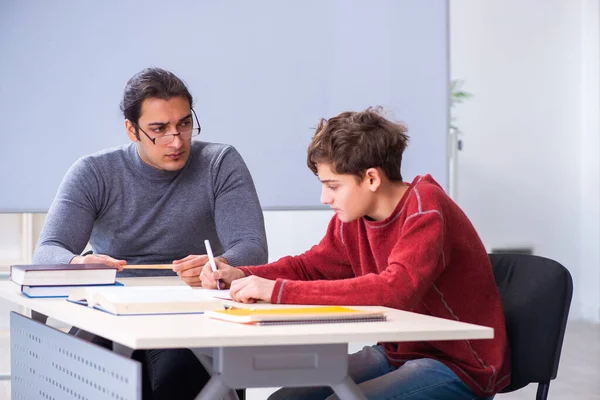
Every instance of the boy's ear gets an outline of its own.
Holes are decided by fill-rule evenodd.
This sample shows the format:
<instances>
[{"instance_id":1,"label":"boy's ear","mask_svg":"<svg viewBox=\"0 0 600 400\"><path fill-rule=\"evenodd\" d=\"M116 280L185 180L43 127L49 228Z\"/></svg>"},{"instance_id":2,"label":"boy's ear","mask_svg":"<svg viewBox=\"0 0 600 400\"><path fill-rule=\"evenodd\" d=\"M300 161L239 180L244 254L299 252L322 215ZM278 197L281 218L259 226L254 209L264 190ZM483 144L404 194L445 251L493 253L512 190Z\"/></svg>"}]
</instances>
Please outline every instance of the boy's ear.
<instances>
[{"instance_id":1,"label":"boy's ear","mask_svg":"<svg viewBox=\"0 0 600 400\"><path fill-rule=\"evenodd\" d=\"M135 142L139 141L136 135L135 128L134 124L129 120L127 118L125 121L125 126L127 135L130 139L131 141Z\"/></svg>"},{"instance_id":2,"label":"boy's ear","mask_svg":"<svg viewBox=\"0 0 600 400\"><path fill-rule=\"evenodd\" d=\"M375 168L368 168L365 174L365 180L366 180L370 190L374 192L379 188L382 183L382 177L381 172L379 169Z\"/></svg>"}]
</instances>

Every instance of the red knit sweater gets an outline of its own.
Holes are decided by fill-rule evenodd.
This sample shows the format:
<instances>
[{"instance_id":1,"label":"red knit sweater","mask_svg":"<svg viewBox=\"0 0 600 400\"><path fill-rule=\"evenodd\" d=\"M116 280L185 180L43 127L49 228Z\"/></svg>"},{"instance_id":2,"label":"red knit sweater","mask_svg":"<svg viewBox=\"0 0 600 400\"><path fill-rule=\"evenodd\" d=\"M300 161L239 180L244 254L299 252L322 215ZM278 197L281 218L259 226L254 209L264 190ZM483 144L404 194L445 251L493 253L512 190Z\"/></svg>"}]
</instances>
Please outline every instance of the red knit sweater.
<instances>
[{"instance_id":1,"label":"red knit sweater","mask_svg":"<svg viewBox=\"0 0 600 400\"><path fill-rule=\"evenodd\" d=\"M487 253L473 226L462 211L430 176L415 178L391 215L383 221L374 221L364 218L343 224L336 215L332 218L325 236L319 244L299 256L285 257L268 265L240 268L248 275L252 274L277 281L271 299L271 303L347 305L378 305L487 326L494 328L494 340L473 340L383 343L389 361L398 367L406 360L428 357L436 359L447 365L479 396L491 396L510 383L510 364L504 319L500 299Z\"/></svg>"}]
</instances>

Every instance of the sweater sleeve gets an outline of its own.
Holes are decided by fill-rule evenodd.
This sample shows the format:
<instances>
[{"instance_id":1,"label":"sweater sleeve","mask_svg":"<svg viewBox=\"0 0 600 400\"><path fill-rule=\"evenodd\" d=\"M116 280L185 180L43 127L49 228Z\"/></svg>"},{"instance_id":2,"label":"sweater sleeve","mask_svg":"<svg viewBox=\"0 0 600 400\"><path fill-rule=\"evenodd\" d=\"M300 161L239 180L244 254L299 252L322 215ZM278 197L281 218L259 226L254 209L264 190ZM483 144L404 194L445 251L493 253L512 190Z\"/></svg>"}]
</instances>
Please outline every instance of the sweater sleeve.
<instances>
[{"instance_id":1,"label":"sweater sleeve","mask_svg":"<svg viewBox=\"0 0 600 400\"><path fill-rule=\"evenodd\" d=\"M270 301L274 303L301 304L356 305L378 305L401 309L410 310L431 287L444 268L443 248L445 229L443 218L440 212L436 210L427 212L418 212L407 218L400 235L388 259L387 269L378 274L372 273L348 279L332 281L304 281L278 278Z\"/></svg>"},{"instance_id":2,"label":"sweater sleeve","mask_svg":"<svg viewBox=\"0 0 600 400\"><path fill-rule=\"evenodd\" d=\"M72 258L83 251L89 240L100 203L101 180L90 159L83 158L75 162L65 175L60 185L54 200L48 212L33 255L33 262L37 264L65 264L70 262Z\"/></svg>"},{"instance_id":3,"label":"sweater sleeve","mask_svg":"<svg viewBox=\"0 0 600 400\"><path fill-rule=\"evenodd\" d=\"M277 261L266 265L243 267L239 268L247 275L256 275L271 280L283 279L309 281L318 280L346 279L355 276L347 257L346 251L340 237L341 230L343 226L335 215L330 222L324 238L319 243L300 255L284 257Z\"/></svg>"},{"instance_id":4,"label":"sweater sleeve","mask_svg":"<svg viewBox=\"0 0 600 400\"><path fill-rule=\"evenodd\" d=\"M233 147L229 146L223 150L213 165L213 182L215 201L215 219L217 234L224 250L223 256L232 266L263 264L267 262L268 252L263 214L251 175L241 156Z\"/></svg>"}]
</instances>

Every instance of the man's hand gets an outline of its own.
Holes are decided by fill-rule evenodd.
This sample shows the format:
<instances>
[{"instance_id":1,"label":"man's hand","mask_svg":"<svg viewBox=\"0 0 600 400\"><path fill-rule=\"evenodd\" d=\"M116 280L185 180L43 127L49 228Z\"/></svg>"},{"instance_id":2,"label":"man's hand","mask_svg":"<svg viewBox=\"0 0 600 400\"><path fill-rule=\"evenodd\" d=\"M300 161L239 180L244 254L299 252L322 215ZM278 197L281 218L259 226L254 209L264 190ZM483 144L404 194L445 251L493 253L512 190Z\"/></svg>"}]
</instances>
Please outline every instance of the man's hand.
<instances>
[{"instance_id":1,"label":"man's hand","mask_svg":"<svg viewBox=\"0 0 600 400\"><path fill-rule=\"evenodd\" d=\"M173 271L190 286L195 287L201 286L200 274L205 265L208 265L208 255L189 255L182 259L173 261Z\"/></svg>"},{"instance_id":2,"label":"man's hand","mask_svg":"<svg viewBox=\"0 0 600 400\"><path fill-rule=\"evenodd\" d=\"M233 281L231 285L230 292L231 297L236 301L244 303L254 303L261 300L266 302L270 302L272 294L276 281L262 278L253 275Z\"/></svg>"},{"instance_id":3,"label":"man's hand","mask_svg":"<svg viewBox=\"0 0 600 400\"><path fill-rule=\"evenodd\" d=\"M118 271L122 271L123 267L127 262L124 260L119 260L111 257L107 255L97 254L91 254L83 256L75 256L70 262L70 264L104 264L112 267L116 267Z\"/></svg>"},{"instance_id":4,"label":"man's hand","mask_svg":"<svg viewBox=\"0 0 600 400\"><path fill-rule=\"evenodd\" d=\"M217 289L217 280L219 280L221 289L229 288L234 280L246 277L243 271L229 265L221 260L217 257L215 260L218 270L213 272L209 262L204 266L200 274L200 278L202 287L210 289Z\"/></svg>"}]
</instances>

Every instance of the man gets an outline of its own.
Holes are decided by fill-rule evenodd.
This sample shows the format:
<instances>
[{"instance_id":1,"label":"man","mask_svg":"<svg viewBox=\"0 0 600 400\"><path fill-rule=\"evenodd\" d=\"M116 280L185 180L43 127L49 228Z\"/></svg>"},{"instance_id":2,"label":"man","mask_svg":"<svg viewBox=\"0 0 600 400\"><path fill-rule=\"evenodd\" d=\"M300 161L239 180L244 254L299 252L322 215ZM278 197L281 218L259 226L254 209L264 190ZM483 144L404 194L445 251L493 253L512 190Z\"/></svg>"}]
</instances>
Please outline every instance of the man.
<instances>
[{"instance_id":1,"label":"man","mask_svg":"<svg viewBox=\"0 0 600 400\"><path fill-rule=\"evenodd\" d=\"M200 286L199 272L208 262L203 240L209 239L219 260L234 265L265 263L267 259L267 246L262 212L250 173L238 152L232 146L191 140L201 131L193 106L193 99L185 84L171 72L156 68L148 68L133 76L126 85L121 107L130 144L96 153L79 159L66 174L46 218L32 261L39 264L72 263L102 263L117 267L120 276L174 275L185 271L184 279L190 286ZM190 350L151 350L145 360L151 367L153 398L194 398L208 376ZM160 264L173 263L174 270L122 270L125 264ZM94 254L80 255L89 241Z\"/></svg>"},{"instance_id":2,"label":"man","mask_svg":"<svg viewBox=\"0 0 600 400\"><path fill-rule=\"evenodd\" d=\"M405 127L386 119L377 110L369 109L363 112L346 112L319 124L308 148L308 165L322 183L321 203L330 205L335 213L321 242L299 256L286 257L267 265L233 268L220 261L216 273L204 266L201 276L203 287L214 288L219 278L235 300L246 302L261 300L273 303L288 304L377 305L493 327L496 336L492 340L432 341L401 343L380 343L349 356L349 375L359 386L368 399L489 399L510 383L510 363L504 318L500 299L487 253L475 229L464 213L444 192L430 175L418 176L410 183L403 183L400 166L408 138ZM315 388L287 388L274 393L270 399L337 400L329 387Z\"/></svg>"}]
</instances>

